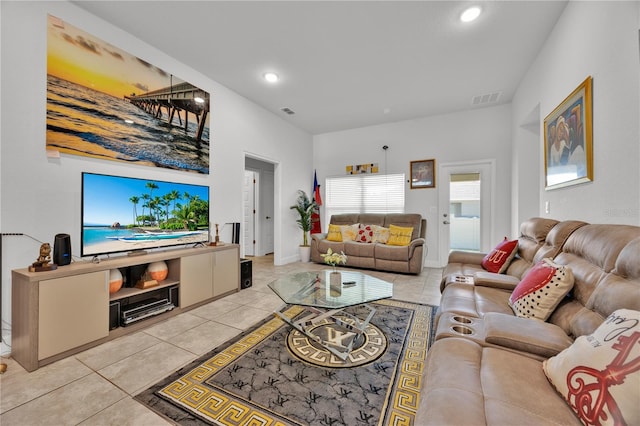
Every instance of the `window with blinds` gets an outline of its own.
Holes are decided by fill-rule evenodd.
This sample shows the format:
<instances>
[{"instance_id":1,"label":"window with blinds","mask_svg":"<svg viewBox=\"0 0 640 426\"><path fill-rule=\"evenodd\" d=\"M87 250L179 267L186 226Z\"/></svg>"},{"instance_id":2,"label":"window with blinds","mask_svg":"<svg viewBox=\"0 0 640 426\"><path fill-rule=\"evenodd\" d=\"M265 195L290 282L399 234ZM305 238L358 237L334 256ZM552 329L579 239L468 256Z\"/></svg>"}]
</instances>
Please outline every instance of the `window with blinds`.
<instances>
[{"instance_id":1,"label":"window with blinds","mask_svg":"<svg viewBox=\"0 0 640 426\"><path fill-rule=\"evenodd\" d=\"M325 223L329 223L330 217L335 214L348 213L404 213L404 188L405 174L397 174L379 175L375 174L362 174L326 178L324 206L325 210Z\"/></svg>"}]
</instances>

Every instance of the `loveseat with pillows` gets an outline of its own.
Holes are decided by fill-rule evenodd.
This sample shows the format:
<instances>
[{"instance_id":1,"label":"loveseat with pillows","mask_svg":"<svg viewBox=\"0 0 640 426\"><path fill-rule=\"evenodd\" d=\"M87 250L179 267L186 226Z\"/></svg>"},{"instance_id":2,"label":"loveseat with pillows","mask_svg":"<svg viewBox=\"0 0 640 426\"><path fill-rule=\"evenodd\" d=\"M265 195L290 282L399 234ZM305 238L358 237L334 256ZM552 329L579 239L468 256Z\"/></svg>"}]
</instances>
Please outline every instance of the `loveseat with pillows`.
<instances>
[{"instance_id":1,"label":"loveseat with pillows","mask_svg":"<svg viewBox=\"0 0 640 426\"><path fill-rule=\"evenodd\" d=\"M628 225L594 224L572 221L560 222L537 218L523 223L516 253L510 261L499 267L503 272L490 272L485 268L488 262L505 254L476 256L480 265L470 258L451 257L458 265L448 265L443 274L442 298L435 330L436 340L429 350L415 425L528 424L640 424L640 227ZM509 275L508 270L523 272Z\"/></svg>"},{"instance_id":2,"label":"loveseat with pillows","mask_svg":"<svg viewBox=\"0 0 640 426\"><path fill-rule=\"evenodd\" d=\"M326 253L330 249L334 252L344 252L347 256L346 266L394 272L413 274L419 274L423 268L423 260L427 250L425 242L426 230L426 220L422 218L420 214L338 214L331 217L327 233L311 234L311 261L318 263L325 262L321 255Z\"/></svg>"}]
</instances>

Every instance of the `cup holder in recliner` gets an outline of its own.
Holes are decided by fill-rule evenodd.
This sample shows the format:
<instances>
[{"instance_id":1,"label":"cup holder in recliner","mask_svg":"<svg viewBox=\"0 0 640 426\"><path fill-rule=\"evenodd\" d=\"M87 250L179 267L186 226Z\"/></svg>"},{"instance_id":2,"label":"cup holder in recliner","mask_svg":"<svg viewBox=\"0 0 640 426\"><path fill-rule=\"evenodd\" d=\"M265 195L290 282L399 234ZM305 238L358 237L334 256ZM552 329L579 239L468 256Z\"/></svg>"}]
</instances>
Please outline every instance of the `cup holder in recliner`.
<instances>
[{"instance_id":1,"label":"cup holder in recliner","mask_svg":"<svg viewBox=\"0 0 640 426\"><path fill-rule=\"evenodd\" d=\"M473 320L469 318L462 316L458 315L454 315L452 318L453 321L462 324L473 324Z\"/></svg>"},{"instance_id":2,"label":"cup holder in recliner","mask_svg":"<svg viewBox=\"0 0 640 426\"><path fill-rule=\"evenodd\" d=\"M474 333L473 329L470 328L462 325L456 325L451 327L452 331L458 334L465 335L470 335Z\"/></svg>"}]
</instances>

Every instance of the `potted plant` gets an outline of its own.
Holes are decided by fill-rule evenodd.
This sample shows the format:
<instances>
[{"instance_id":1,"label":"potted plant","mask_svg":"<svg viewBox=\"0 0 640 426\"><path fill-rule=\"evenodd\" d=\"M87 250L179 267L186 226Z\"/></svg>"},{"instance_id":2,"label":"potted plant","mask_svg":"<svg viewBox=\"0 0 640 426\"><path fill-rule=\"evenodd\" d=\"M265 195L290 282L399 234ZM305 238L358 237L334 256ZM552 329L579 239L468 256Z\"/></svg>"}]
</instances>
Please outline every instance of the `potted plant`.
<instances>
[{"instance_id":1,"label":"potted plant","mask_svg":"<svg viewBox=\"0 0 640 426\"><path fill-rule=\"evenodd\" d=\"M312 215L317 206L316 202L314 200L310 200L306 193L302 190L298 190L298 197L296 203L289 208L297 211L299 217L296 221L297 225L303 232L303 243L300 247L301 262L308 262L310 255L310 247L308 243L308 233L312 227Z\"/></svg>"}]
</instances>

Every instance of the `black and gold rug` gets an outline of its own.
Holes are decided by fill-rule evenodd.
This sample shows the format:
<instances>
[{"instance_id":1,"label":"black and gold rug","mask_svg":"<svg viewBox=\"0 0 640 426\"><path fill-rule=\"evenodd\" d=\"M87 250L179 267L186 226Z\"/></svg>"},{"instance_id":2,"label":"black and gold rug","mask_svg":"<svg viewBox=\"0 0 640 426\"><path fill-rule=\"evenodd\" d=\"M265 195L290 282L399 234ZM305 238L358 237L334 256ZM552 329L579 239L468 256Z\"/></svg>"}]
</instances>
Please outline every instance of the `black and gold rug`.
<instances>
[{"instance_id":1,"label":"black and gold rug","mask_svg":"<svg viewBox=\"0 0 640 426\"><path fill-rule=\"evenodd\" d=\"M437 307L392 300L383 300L372 304L377 311L365 333L358 341L348 360L341 361L276 317L270 317L138 395L136 399L162 415L181 425L211 424L234 425L318 425L327 426L350 425L412 425L418 407L422 376L428 348L433 337L432 323ZM291 318L305 314L303 307L293 306L284 311ZM357 316L362 307L350 307L347 311Z\"/></svg>"}]
</instances>

